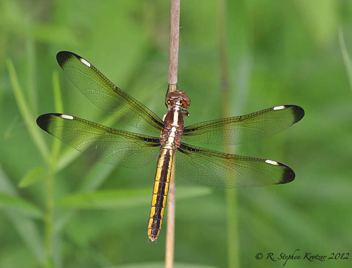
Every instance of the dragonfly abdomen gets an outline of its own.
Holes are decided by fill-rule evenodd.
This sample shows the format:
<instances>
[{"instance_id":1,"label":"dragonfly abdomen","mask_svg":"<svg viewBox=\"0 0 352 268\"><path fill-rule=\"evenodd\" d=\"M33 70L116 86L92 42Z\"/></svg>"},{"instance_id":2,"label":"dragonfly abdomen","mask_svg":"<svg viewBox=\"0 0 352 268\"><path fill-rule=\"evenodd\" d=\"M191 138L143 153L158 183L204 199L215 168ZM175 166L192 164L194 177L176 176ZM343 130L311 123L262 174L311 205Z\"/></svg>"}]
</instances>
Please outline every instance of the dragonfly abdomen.
<instances>
[{"instance_id":1,"label":"dragonfly abdomen","mask_svg":"<svg viewBox=\"0 0 352 268\"><path fill-rule=\"evenodd\" d=\"M148 224L148 237L150 241L156 241L160 231L165 209L169 187L173 157L174 157L175 150L171 149L163 148L160 151L156 172L153 191L151 208L150 217Z\"/></svg>"}]
</instances>

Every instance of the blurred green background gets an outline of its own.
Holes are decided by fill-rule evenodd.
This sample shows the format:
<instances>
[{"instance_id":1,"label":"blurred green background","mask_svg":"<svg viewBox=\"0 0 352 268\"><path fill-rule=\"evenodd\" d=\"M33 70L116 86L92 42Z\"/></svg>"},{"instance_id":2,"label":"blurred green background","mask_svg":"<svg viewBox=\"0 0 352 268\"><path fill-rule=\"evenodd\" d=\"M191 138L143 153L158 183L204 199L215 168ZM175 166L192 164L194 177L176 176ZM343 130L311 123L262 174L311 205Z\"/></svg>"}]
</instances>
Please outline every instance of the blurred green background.
<instances>
[{"instance_id":1,"label":"blurred green background","mask_svg":"<svg viewBox=\"0 0 352 268\"><path fill-rule=\"evenodd\" d=\"M147 243L147 227L155 165L133 170L93 162L39 129L34 121L42 113L63 112L101 123L113 124L106 115L86 99L70 82L56 62L55 55L60 50L72 51L86 58L118 86L139 100L161 117L165 111L164 98L167 84L169 13L169 1L147 1L21 0L0 0L0 267L51 267L47 257L52 252L54 267L163 267L166 231L166 220L157 243ZM352 1L334 0L307 1L303 0L272 1L260 0L240 0L227 2L227 37L229 78L231 93L230 108L233 115L239 115L282 104L301 105L307 113L301 122L276 136L236 148L237 153L282 161L296 171L296 181L286 185L237 190L237 207L230 207L236 214L236 221L228 224L238 234L239 254L229 250L227 219L228 208L225 190L202 187L176 177L177 190L175 253L176 267L228 267L228 257L234 255L243 267L283 267L284 261L265 260L268 252L278 258L280 253L302 255L307 253L331 256L335 253L352 253L351 135L352 96L347 67L350 59L347 53L352 53ZM186 125L222 117L219 60L219 17L219 1L202 1L189 0L181 2L181 18L178 88L186 91L192 100ZM351 254L348 260L328 260L324 261L288 260L287 267L351 267ZM259 252L264 254L264 259L258 261L255 257Z\"/></svg>"}]
</instances>

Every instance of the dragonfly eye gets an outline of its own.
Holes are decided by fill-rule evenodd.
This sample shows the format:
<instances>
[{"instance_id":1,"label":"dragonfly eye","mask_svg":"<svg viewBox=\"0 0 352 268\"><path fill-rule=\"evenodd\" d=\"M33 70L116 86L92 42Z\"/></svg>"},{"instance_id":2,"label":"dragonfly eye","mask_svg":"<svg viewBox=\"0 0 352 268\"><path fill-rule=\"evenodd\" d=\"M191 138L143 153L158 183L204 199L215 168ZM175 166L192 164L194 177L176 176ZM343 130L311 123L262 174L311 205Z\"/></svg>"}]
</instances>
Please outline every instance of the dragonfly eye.
<instances>
[{"instance_id":1,"label":"dragonfly eye","mask_svg":"<svg viewBox=\"0 0 352 268\"><path fill-rule=\"evenodd\" d=\"M173 105L174 101L179 100L181 103L183 108L186 109L190 106L190 102L191 102L189 97L182 91L178 91L174 92L170 92L167 96L167 106Z\"/></svg>"},{"instance_id":2,"label":"dragonfly eye","mask_svg":"<svg viewBox=\"0 0 352 268\"><path fill-rule=\"evenodd\" d=\"M190 106L191 102L191 101L188 95L184 94L182 94L182 105L184 109L186 109Z\"/></svg>"}]
</instances>

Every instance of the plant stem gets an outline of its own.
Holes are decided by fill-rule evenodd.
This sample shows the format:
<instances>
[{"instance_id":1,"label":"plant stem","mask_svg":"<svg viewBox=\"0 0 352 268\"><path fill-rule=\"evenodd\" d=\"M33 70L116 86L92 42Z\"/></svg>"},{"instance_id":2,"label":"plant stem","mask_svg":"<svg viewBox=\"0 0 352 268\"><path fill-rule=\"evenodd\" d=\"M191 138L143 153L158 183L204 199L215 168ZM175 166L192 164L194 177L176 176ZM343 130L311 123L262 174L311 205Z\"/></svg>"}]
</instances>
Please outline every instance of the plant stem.
<instances>
[{"instance_id":1,"label":"plant stem","mask_svg":"<svg viewBox=\"0 0 352 268\"><path fill-rule=\"evenodd\" d=\"M168 205L167 231L166 238L166 248L165 267L167 268L171 268L173 267L174 259L174 248L175 226L175 157L173 160L173 165L172 172L170 180L169 192Z\"/></svg>"},{"instance_id":2,"label":"plant stem","mask_svg":"<svg viewBox=\"0 0 352 268\"><path fill-rule=\"evenodd\" d=\"M55 179L54 181L55 175L54 167L53 163L49 163L49 165L48 170L49 168L48 175L46 185L46 194L47 192L46 200L46 204L45 227L45 252L46 256L45 267L49 268L53 267L53 238L54 234L53 229L54 205L54 189Z\"/></svg>"},{"instance_id":3,"label":"plant stem","mask_svg":"<svg viewBox=\"0 0 352 268\"><path fill-rule=\"evenodd\" d=\"M178 63L179 37L180 11L180 0L171 0L170 11L170 36L169 57L168 76L169 92L176 91ZM174 261L174 248L175 226L175 162L173 159L173 165L169 188L168 203L167 230L166 240L165 263L165 268L172 268Z\"/></svg>"},{"instance_id":4,"label":"plant stem","mask_svg":"<svg viewBox=\"0 0 352 268\"><path fill-rule=\"evenodd\" d=\"M179 36L180 14L180 0L171 0L170 15L170 34L169 57L168 80L169 85L172 84L177 84L178 59L179 43Z\"/></svg>"}]
</instances>

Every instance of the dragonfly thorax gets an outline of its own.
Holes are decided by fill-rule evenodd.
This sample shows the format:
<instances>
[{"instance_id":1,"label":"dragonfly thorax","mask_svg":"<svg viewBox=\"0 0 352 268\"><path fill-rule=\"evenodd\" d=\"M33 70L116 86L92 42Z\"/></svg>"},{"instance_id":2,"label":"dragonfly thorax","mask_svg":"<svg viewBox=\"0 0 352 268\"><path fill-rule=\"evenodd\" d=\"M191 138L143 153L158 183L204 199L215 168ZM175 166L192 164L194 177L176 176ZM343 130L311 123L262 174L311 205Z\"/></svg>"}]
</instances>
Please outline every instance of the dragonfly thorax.
<instances>
[{"instance_id":1,"label":"dragonfly thorax","mask_svg":"<svg viewBox=\"0 0 352 268\"><path fill-rule=\"evenodd\" d=\"M161 142L162 147L166 146L173 149L177 148L180 144L181 137L183 133L184 123L182 107L182 105L179 99L175 99L172 105L168 110L163 119L164 123L164 127L162 129L160 142Z\"/></svg>"}]
</instances>

